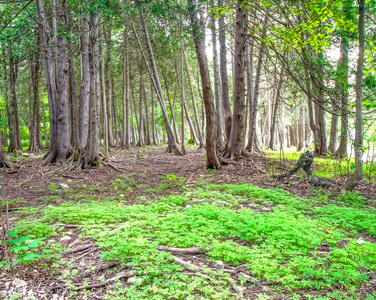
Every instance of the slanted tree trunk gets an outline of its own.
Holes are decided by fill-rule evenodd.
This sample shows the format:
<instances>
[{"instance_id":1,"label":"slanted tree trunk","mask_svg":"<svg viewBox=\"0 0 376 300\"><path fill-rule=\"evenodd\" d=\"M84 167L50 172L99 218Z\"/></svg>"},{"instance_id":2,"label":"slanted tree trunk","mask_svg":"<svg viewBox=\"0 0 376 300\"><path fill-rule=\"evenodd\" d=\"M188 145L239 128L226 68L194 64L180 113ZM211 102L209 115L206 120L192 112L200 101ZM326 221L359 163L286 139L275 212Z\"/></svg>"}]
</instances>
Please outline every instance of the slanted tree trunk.
<instances>
[{"instance_id":1,"label":"slanted tree trunk","mask_svg":"<svg viewBox=\"0 0 376 300\"><path fill-rule=\"evenodd\" d=\"M166 77L165 74L163 74L166 92L169 106L171 114L171 118L170 122L172 125L176 139L176 143L180 144L179 143L179 136L177 133L175 114L175 110L176 92L176 87L173 94L174 100L173 98L173 102L171 105L171 100L168 86L168 82Z\"/></svg>"},{"instance_id":2,"label":"slanted tree trunk","mask_svg":"<svg viewBox=\"0 0 376 300\"><path fill-rule=\"evenodd\" d=\"M206 117L206 144L207 168L214 169L218 169L221 167L221 163L217 147L217 131L216 127L217 123L216 116L216 111L214 105L214 99L211 86L210 77L205 51L205 46L202 42L202 30L200 29L197 17L196 4L194 0L189 0L188 2L191 24L193 32L192 32L194 40L197 58L200 71L203 95L203 99L205 107Z\"/></svg>"},{"instance_id":3,"label":"slanted tree trunk","mask_svg":"<svg viewBox=\"0 0 376 300\"><path fill-rule=\"evenodd\" d=\"M192 102L194 113L196 130L199 143L199 149L205 148L204 147L204 141L202 133L200 126L199 117L196 102L195 95L193 87L191 75L190 70L188 63L187 57L185 54L184 48L183 51L185 62L186 69L188 78L188 82L190 87L190 91L192 99Z\"/></svg>"},{"instance_id":4,"label":"slanted tree trunk","mask_svg":"<svg viewBox=\"0 0 376 300\"><path fill-rule=\"evenodd\" d=\"M229 97L229 93L227 71L227 57L226 52L227 54L226 43L226 33L225 28L224 15L221 15L219 19L219 33L220 55L220 76L222 92L222 108L224 124L224 128L223 129L225 137L225 147L227 147L230 138L232 119L231 107ZM223 8L223 0L218 0L218 6Z\"/></svg>"},{"instance_id":5,"label":"slanted tree trunk","mask_svg":"<svg viewBox=\"0 0 376 300\"><path fill-rule=\"evenodd\" d=\"M14 63L13 54L11 50L9 54L10 56L9 62L10 84L10 93L11 97L9 115L10 120L9 127L9 137L10 141L8 150L9 152L22 150L21 138L20 137L19 118L17 98L16 91L16 82L18 75L18 63Z\"/></svg>"},{"instance_id":6,"label":"slanted tree trunk","mask_svg":"<svg viewBox=\"0 0 376 300\"><path fill-rule=\"evenodd\" d=\"M341 37L341 47L340 45L341 56L340 56L338 69L339 69L338 88L337 93L339 93L340 103L341 124L340 137L340 143L335 153L336 157L342 158L347 157L348 131L348 84L349 62L348 53L349 43L348 39L346 35Z\"/></svg>"},{"instance_id":7,"label":"slanted tree trunk","mask_svg":"<svg viewBox=\"0 0 376 300\"><path fill-rule=\"evenodd\" d=\"M364 63L365 41L365 0L359 0L359 26L358 24L359 32L359 49L357 66L356 79L356 109L355 134L354 149L355 167L354 174L348 178L343 189L348 190L353 190L356 185L358 185L363 175L363 163L362 158L363 154L362 150L363 140L363 129L362 124L363 118L362 113L363 91L363 75Z\"/></svg>"},{"instance_id":8,"label":"slanted tree trunk","mask_svg":"<svg viewBox=\"0 0 376 300\"><path fill-rule=\"evenodd\" d=\"M267 32L268 20L268 12L267 10L263 24L263 29L262 33L261 42L258 55L258 61L256 71L254 91L252 107L250 107L250 116L249 120L250 124L250 132L248 141L246 149L251 152L255 152L258 148L257 143L256 131L257 119L257 115L258 99L262 65L265 46L265 40Z\"/></svg>"},{"instance_id":9,"label":"slanted tree trunk","mask_svg":"<svg viewBox=\"0 0 376 300\"><path fill-rule=\"evenodd\" d=\"M169 121L164 99L162 90L156 65L152 48L150 41L148 32L146 24L142 10L140 10L139 15L142 27L144 32L146 47L148 51L151 67L153 74L153 81L160 105L164 121L165 129L167 134L168 144L167 153L174 153L178 155L182 155L176 144L176 140L171 127Z\"/></svg>"},{"instance_id":10,"label":"slanted tree trunk","mask_svg":"<svg viewBox=\"0 0 376 300\"><path fill-rule=\"evenodd\" d=\"M234 92L234 99L233 114L231 126L231 132L227 151L225 156L233 159L243 155L245 151L244 147L245 145L243 130L245 129L244 119L245 93L244 66L245 44L244 35L245 37L245 29L246 9L245 5L242 5L242 0L237 0L236 21L235 44L234 63L235 61L234 71L235 77L234 82L235 84L233 88Z\"/></svg>"},{"instance_id":11,"label":"slanted tree trunk","mask_svg":"<svg viewBox=\"0 0 376 300\"><path fill-rule=\"evenodd\" d=\"M184 96L184 100L182 104L184 108L184 115L183 113L182 116L183 118L185 114L189 127L191 136L193 139L195 144L198 144L198 142L196 134L193 123L190 117L188 108L187 104L185 100L185 94L183 90L183 94L180 95L183 96ZM181 82L183 78L181 77L183 76L181 72L179 72L177 67L175 63L175 67L176 73L180 75L180 78L178 78L178 84L181 91L182 89L182 87ZM181 71L184 71L184 62L182 59L181 63L182 63ZM182 148L182 151L185 155L185 148L184 151L184 153ZM182 124L182 128L184 128L183 126L184 122ZM184 90L184 85L183 88Z\"/></svg>"},{"instance_id":12,"label":"slanted tree trunk","mask_svg":"<svg viewBox=\"0 0 376 300\"><path fill-rule=\"evenodd\" d=\"M284 66L282 62L281 68L280 75L277 86L274 103L273 110L273 116L272 116L270 132L269 147L270 149L275 150L274 140L275 138L275 131L277 119L277 115L279 107L279 103L281 102L281 98L282 88L284 73Z\"/></svg>"}]
</instances>

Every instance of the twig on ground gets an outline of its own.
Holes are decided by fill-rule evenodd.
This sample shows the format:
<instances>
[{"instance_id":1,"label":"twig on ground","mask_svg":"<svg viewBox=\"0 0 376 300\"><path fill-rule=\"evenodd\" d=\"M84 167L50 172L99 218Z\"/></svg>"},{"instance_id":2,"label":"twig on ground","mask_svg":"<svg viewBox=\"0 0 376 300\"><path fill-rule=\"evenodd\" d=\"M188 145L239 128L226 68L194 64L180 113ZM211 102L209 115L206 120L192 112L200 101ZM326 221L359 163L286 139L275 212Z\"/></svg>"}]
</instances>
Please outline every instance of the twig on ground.
<instances>
[{"instance_id":1,"label":"twig on ground","mask_svg":"<svg viewBox=\"0 0 376 300\"><path fill-rule=\"evenodd\" d=\"M172 252L176 253L185 254L198 254L205 253L205 251L199 247L181 248L176 248L164 246L159 246L156 248L160 251Z\"/></svg>"}]
</instances>

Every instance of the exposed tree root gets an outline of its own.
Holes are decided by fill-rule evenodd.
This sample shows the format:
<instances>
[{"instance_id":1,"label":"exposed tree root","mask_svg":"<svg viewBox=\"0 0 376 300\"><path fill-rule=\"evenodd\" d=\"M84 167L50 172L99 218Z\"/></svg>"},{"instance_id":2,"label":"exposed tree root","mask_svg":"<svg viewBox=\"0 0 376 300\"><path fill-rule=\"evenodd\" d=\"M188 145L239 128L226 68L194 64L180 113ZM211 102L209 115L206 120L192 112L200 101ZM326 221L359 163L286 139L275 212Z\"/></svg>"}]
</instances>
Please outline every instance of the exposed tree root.
<instances>
[{"instance_id":1,"label":"exposed tree root","mask_svg":"<svg viewBox=\"0 0 376 300\"><path fill-rule=\"evenodd\" d=\"M4 155L3 153L0 153L0 168L6 168L13 169L18 166L9 161Z\"/></svg>"},{"instance_id":2,"label":"exposed tree root","mask_svg":"<svg viewBox=\"0 0 376 300\"><path fill-rule=\"evenodd\" d=\"M174 154L179 156L183 156L182 152L179 149L176 144L172 144L174 145L168 145L168 146L166 150L167 153L174 153Z\"/></svg>"}]
</instances>

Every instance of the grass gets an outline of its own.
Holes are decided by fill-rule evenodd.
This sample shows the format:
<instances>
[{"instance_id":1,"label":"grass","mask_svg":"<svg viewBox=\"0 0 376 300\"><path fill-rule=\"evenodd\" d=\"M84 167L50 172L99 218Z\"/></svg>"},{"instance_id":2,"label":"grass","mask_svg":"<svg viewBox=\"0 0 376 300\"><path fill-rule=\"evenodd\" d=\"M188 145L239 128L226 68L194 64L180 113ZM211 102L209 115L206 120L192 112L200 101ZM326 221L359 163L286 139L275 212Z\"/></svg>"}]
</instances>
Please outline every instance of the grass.
<instances>
[{"instance_id":1,"label":"grass","mask_svg":"<svg viewBox=\"0 0 376 300\"><path fill-rule=\"evenodd\" d=\"M142 281L128 287L117 285L107 293L106 299L240 299L232 290L233 279L226 272L207 270L206 276L188 276L179 265L175 264L170 253L157 251L157 246L184 247L199 246L207 250L204 258L208 261L222 260L231 267L243 264L257 281L267 281L273 293L287 296L293 299L300 299L303 294L316 299L358 299L357 288L366 285L371 273L376 272L376 245L359 238L360 231L376 238L376 210L367 207L360 201L352 205L355 195L341 195L336 206L332 203L323 205L322 199L315 198L303 199L279 189L273 190L263 189L249 184L231 185L213 185L209 184L180 194L163 197L152 202L144 197L137 204L125 205L117 198L96 199L88 197L71 197L72 201L65 202L58 206L49 206L37 210L30 208L22 209L19 213L27 217L16 224L16 232L34 238L58 235L58 228L50 225L57 222L84 225L81 234L94 239L102 251L101 258L107 260L119 259L125 264L132 262L139 265ZM248 203L256 203L255 207L272 206L272 211L265 213L259 210L241 208ZM184 207L186 201L209 198L213 203ZM254 283L241 280L236 284L244 288L252 288ZM113 232L104 225L122 226L120 231ZM316 297L314 291L327 291L326 296ZM330 252L322 252L322 246L330 246ZM176 177L168 182L180 183ZM260 292L259 299L268 298ZM72 287L71 297L76 293Z\"/></svg>"}]
</instances>

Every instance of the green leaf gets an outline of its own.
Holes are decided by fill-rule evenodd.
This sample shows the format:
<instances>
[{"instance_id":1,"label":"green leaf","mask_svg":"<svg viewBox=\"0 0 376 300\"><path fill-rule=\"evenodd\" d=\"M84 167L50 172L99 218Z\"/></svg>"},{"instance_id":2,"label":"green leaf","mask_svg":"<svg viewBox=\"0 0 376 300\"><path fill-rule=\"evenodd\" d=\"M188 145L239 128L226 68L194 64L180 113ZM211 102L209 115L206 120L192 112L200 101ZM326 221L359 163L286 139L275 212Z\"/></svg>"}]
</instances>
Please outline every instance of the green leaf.
<instances>
[{"instance_id":1,"label":"green leaf","mask_svg":"<svg viewBox=\"0 0 376 300\"><path fill-rule=\"evenodd\" d=\"M11 230L9 230L7 231L9 235L13 237L18 238L18 234L15 232Z\"/></svg>"},{"instance_id":2,"label":"green leaf","mask_svg":"<svg viewBox=\"0 0 376 300\"><path fill-rule=\"evenodd\" d=\"M18 239L20 240L17 241L21 242L19 243L24 242L30 239L29 237L25 236Z\"/></svg>"}]
</instances>

